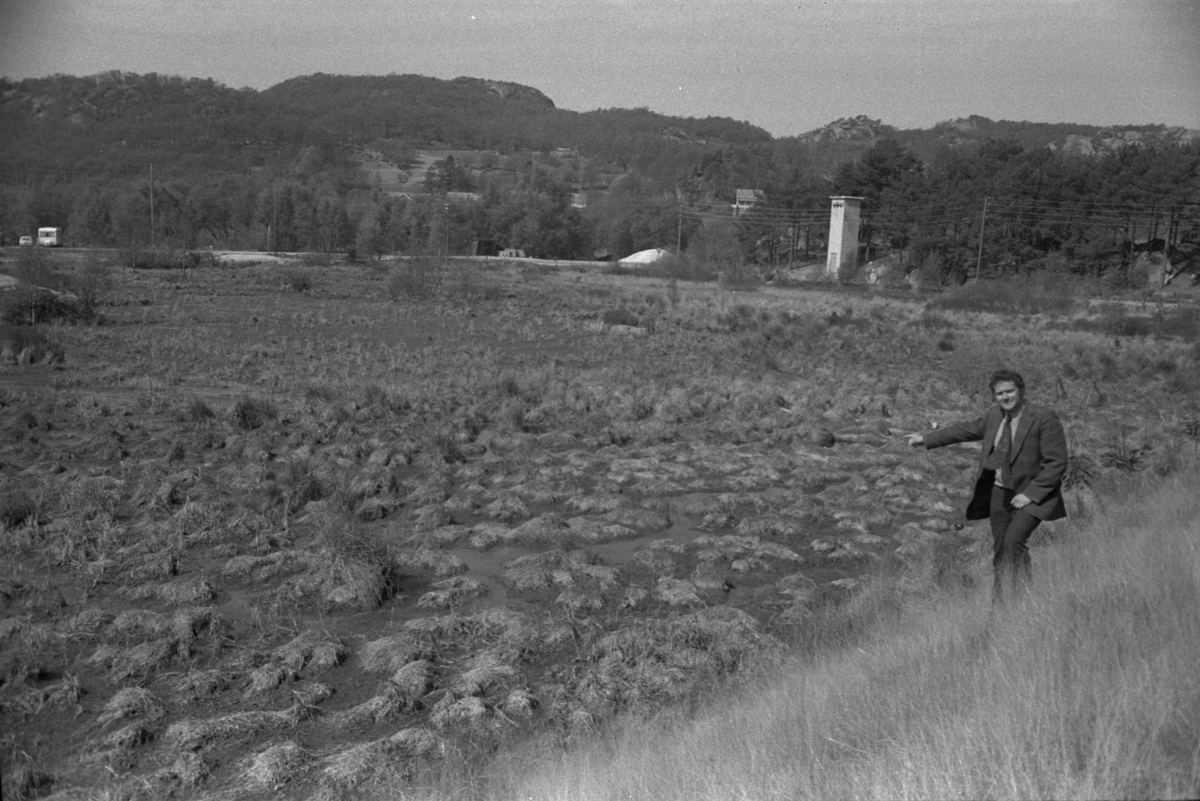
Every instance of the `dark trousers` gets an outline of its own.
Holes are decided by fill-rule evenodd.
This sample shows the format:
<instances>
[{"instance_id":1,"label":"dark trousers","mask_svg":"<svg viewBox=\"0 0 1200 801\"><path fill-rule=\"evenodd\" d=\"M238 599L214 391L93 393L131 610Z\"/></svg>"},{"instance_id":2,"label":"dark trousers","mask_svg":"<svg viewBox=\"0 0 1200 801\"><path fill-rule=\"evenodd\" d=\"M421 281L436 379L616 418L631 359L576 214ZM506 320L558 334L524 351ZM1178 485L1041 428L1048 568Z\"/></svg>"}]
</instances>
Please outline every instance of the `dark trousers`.
<instances>
[{"instance_id":1,"label":"dark trousers","mask_svg":"<svg viewBox=\"0 0 1200 801\"><path fill-rule=\"evenodd\" d=\"M994 554L993 561L994 571L993 602L1003 601L1003 592L1006 579L1014 591L1020 589L1031 576L1031 561L1027 543L1041 521L1024 511L1015 509L1012 505L1012 500L1016 493L1009 489L994 486L990 505L990 522L993 535Z\"/></svg>"}]
</instances>

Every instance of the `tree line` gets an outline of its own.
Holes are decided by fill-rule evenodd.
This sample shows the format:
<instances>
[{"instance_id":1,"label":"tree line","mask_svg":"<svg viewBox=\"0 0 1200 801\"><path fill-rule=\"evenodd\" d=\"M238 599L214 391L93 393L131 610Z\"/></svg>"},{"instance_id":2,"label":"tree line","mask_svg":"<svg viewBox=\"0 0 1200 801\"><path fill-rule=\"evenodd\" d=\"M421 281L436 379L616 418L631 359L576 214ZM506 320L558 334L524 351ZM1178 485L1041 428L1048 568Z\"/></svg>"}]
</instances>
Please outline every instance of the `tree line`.
<instances>
[{"instance_id":1,"label":"tree line","mask_svg":"<svg viewBox=\"0 0 1200 801\"><path fill-rule=\"evenodd\" d=\"M1031 143L1030 135L916 146L906 132L895 131L832 168L818 146L724 118L682 119L637 109L564 112L535 90L466 78L447 82L413 75L355 79L318 75L288 81L264 92L230 89L208 80L109 73L88 78L60 76L0 85L0 231L11 238L44 225L64 225L70 245L355 252L362 255L427 252L470 253L480 239L548 258L589 258L601 251L619 257L643 248L675 246L755 266L821 258L830 194L863 196L862 257L868 259L894 254L910 268L934 263L943 281L963 280L975 270L1014 271L1054 256L1091 271L1127 262L1136 249L1160 249L1179 259L1194 256L1200 203L1200 143L1166 144L1151 140L1087 158ZM421 192L389 192L361 166L364 151L407 166L432 141L474 153L443 159L426 171ZM761 203L735 219L730 207L737 188L761 189ZM974 128L1008 134L1019 127L971 118Z\"/></svg>"}]
</instances>

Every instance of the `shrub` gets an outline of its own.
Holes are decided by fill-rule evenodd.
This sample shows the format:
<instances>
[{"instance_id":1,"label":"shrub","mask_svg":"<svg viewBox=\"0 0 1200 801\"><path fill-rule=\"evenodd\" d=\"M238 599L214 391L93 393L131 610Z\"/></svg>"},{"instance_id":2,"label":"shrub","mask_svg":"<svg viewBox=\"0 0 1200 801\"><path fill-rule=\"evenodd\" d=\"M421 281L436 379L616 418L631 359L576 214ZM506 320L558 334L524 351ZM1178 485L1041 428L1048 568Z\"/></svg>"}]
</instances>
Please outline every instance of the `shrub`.
<instances>
[{"instance_id":1,"label":"shrub","mask_svg":"<svg viewBox=\"0 0 1200 801\"><path fill-rule=\"evenodd\" d=\"M0 322L15 325L28 326L53 322L73 324L89 322L95 318L95 314L86 309L75 297L39 287L25 286L17 291L8 293L0 303Z\"/></svg>"},{"instance_id":2,"label":"shrub","mask_svg":"<svg viewBox=\"0 0 1200 801\"><path fill-rule=\"evenodd\" d=\"M309 268L326 267L332 265L332 257L330 253L306 253L301 256L301 261L304 266Z\"/></svg>"},{"instance_id":3,"label":"shrub","mask_svg":"<svg viewBox=\"0 0 1200 801\"><path fill-rule=\"evenodd\" d=\"M928 331L951 330L954 328L954 323L942 316L932 313L927 309L922 316L915 323Z\"/></svg>"},{"instance_id":4,"label":"shrub","mask_svg":"<svg viewBox=\"0 0 1200 801\"><path fill-rule=\"evenodd\" d=\"M300 292L306 292L312 290L315 286L315 281L312 276L308 271L296 269L292 269L287 272L286 281L286 286L293 291Z\"/></svg>"},{"instance_id":5,"label":"shrub","mask_svg":"<svg viewBox=\"0 0 1200 801\"><path fill-rule=\"evenodd\" d=\"M602 320L605 325L622 325L635 327L639 325L639 318L627 309L622 307L620 308L604 310Z\"/></svg>"},{"instance_id":6,"label":"shrub","mask_svg":"<svg viewBox=\"0 0 1200 801\"><path fill-rule=\"evenodd\" d=\"M646 272L651 275L676 281L680 280L695 281L716 281L719 273L713 265L702 260L685 254L671 254L653 265Z\"/></svg>"},{"instance_id":7,"label":"shrub","mask_svg":"<svg viewBox=\"0 0 1200 801\"><path fill-rule=\"evenodd\" d=\"M442 264L438 259L422 256L415 256L399 261L392 267L387 280L387 294L394 300L405 298L416 300L428 299L437 295L441 289L443 274Z\"/></svg>"},{"instance_id":8,"label":"shrub","mask_svg":"<svg viewBox=\"0 0 1200 801\"><path fill-rule=\"evenodd\" d=\"M93 321L97 317L95 308L101 297L112 283L106 267L95 263L87 265L77 276L56 269L52 260L41 251L26 249L19 254L13 274L19 283L18 288L0 297L0 322L18 325L33 325L50 322L77 323Z\"/></svg>"},{"instance_id":9,"label":"shrub","mask_svg":"<svg viewBox=\"0 0 1200 801\"><path fill-rule=\"evenodd\" d=\"M132 247L123 252L122 259L127 266L134 269L190 269L198 267L201 262L201 255L196 251L181 250L169 247L148 248Z\"/></svg>"},{"instance_id":10,"label":"shrub","mask_svg":"<svg viewBox=\"0 0 1200 801\"><path fill-rule=\"evenodd\" d=\"M68 279L68 289L76 296L82 312L89 320L97 318L97 307L106 302L114 289L115 283L111 266L105 262L89 261L79 272Z\"/></svg>"},{"instance_id":11,"label":"shrub","mask_svg":"<svg viewBox=\"0 0 1200 801\"><path fill-rule=\"evenodd\" d=\"M947 291L929 303L928 308L956 311L1027 315L1038 314L1067 314L1075 307L1076 302L1067 285L1033 276L1028 280L1008 278L974 281Z\"/></svg>"}]
</instances>

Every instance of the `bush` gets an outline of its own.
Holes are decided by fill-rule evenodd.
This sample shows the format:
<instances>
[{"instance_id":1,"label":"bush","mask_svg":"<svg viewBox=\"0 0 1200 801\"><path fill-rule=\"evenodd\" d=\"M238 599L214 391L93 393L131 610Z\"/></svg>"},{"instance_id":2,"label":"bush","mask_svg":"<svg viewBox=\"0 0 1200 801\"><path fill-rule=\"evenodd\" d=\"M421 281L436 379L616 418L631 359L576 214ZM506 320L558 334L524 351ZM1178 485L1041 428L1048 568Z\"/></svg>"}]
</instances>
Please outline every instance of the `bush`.
<instances>
[{"instance_id":1,"label":"bush","mask_svg":"<svg viewBox=\"0 0 1200 801\"><path fill-rule=\"evenodd\" d=\"M333 260L331 254L322 252L316 253L304 253L301 257L301 262L305 267L310 268L329 267Z\"/></svg>"},{"instance_id":2,"label":"bush","mask_svg":"<svg viewBox=\"0 0 1200 801\"><path fill-rule=\"evenodd\" d=\"M146 248L134 247L123 251L122 259L126 266L135 269L189 269L198 267L201 262L201 256L198 252L165 247L157 248Z\"/></svg>"},{"instance_id":3,"label":"bush","mask_svg":"<svg viewBox=\"0 0 1200 801\"><path fill-rule=\"evenodd\" d=\"M71 324L91 322L96 316L94 311L87 308L75 297L39 287L25 286L18 290L7 294L0 303L0 322L12 325L29 326L54 322Z\"/></svg>"},{"instance_id":4,"label":"bush","mask_svg":"<svg viewBox=\"0 0 1200 801\"><path fill-rule=\"evenodd\" d=\"M610 309L603 311L602 320L605 325L619 325L635 327L639 325L640 322L638 317L628 310L623 308Z\"/></svg>"},{"instance_id":5,"label":"bush","mask_svg":"<svg viewBox=\"0 0 1200 801\"><path fill-rule=\"evenodd\" d=\"M18 281L18 288L0 296L0 322L16 325L33 325L52 322L77 323L93 321L96 317L95 307L111 283L107 269L98 265L88 265L76 276L56 269L53 261L42 249L25 249L18 254L13 274Z\"/></svg>"},{"instance_id":6,"label":"bush","mask_svg":"<svg viewBox=\"0 0 1200 801\"><path fill-rule=\"evenodd\" d=\"M84 315L90 320L95 320L98 316L97 308L108 300L115 286L112 268L108 263L97 261L90 261L77 273L68 277L66 289L74 294Z\"/></svg>"},{"instance_id":7,"label":"bush","mask_svg":"<svg viewBox=\"0 0 1200 801\"><path fill-rule=\"evenodd\" d=\"M315 282L312 276L308 271L296 269L287 270L286 280L286 284L292 291L301 292L306 292L312 290L315 286Z\"/></svg>"},{"instance_id":8,"label":"bush","mask_svg":"<svg viewBox=\"0 0 1200 801\"><path fill-rule=\"evenodd\" d=\"M387 281L387 293L394 301L403 298L418 300L428 299L437 295L441 288L443 273L442 265L439 259L422 256L414 256L398 261L392 268Z\"/></svg>"},{"instance_id":9,"label":"bush","mask_svg":"<svg viewBox=\"0 0 1200 801\"><path fill-rule=\"evenodd\" d=\"M648 272L654 276L673 280L702 281L715 281L718 277L718 270L710 264L684 254L672 254L652 265Z\"/></svg>"},{"instance_id":10,"label":"bush","mask_svg":"<svg viewBox=\"0 0 1200 801\"><path fill-rule=\"evenodd\" d=\"M1028 279L1008 278L974 281L947 291L929 303L927 308L955 311L1027 315L1040 314L1067 314L1077 305L1069 286L1063 282L1051 280L1049 276L1032 276Z\"/></svg>"},{"instance_id":11,"label":"bush","mask_svg":"<svg viewBox=\"0 0 1200 801\"><path fill-rule=\"evenodd\" d=\"M63 358L62 350L49 341L41 331L36 328L26 326L0 325L0 363L12 362L21 364L61 362Z\"/></svg>"}]
</instances>

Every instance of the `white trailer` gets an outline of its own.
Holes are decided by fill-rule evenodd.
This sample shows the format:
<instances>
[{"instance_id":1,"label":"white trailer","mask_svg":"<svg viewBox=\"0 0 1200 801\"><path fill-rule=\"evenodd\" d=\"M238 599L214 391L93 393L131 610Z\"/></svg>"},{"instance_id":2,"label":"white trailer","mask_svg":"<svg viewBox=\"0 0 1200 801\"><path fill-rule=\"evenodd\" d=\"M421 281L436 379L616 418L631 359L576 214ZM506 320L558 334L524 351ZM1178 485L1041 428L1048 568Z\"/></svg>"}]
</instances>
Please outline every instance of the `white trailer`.
<instances>
[{"instance_id":1,"label":"white trailer","mask_svg":"<svg viewBox=\"0 0 1200 801\"><path fill-rule=\"evenodd\" d=\"M44 247L61 247L63 243L62 228L58 227L40 227L37 232L37 245Z\"/></svg>"}]
</instances>

